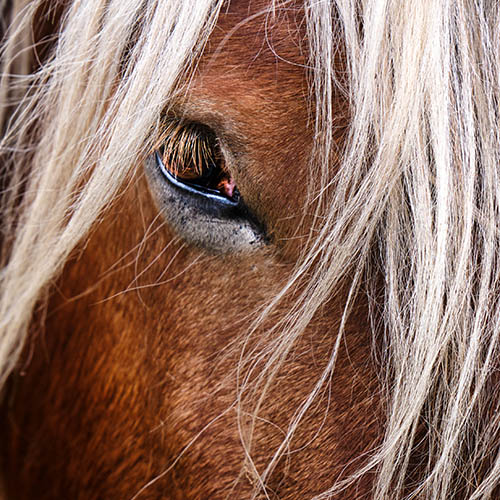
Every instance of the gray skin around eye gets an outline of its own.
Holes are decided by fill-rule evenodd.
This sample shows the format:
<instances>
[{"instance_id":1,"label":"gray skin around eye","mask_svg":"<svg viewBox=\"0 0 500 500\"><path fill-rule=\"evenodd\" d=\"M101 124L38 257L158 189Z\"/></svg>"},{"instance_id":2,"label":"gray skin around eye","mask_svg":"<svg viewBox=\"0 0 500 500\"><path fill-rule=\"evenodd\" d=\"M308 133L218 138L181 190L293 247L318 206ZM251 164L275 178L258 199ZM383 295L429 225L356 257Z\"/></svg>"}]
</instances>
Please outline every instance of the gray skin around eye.
<instances>
[{"instance_id":1,"label":"gray skin around eye","mask_svg":"<svg viewBox=\"0 0 500 500\"><path fill-rule=\"evenodd\" d=\"M226 253L249 252L259 249L267 244L266 238L263 232L254 222L234 208L221 206L212 200L206 199L201 195L188 192L170 183L157 165L155 155L151 155L146 161L145 168L150 188L157 205L164 217L175 232L187 242L202 248L212 253L222 254Z\"/></svg>"}]
</instances>

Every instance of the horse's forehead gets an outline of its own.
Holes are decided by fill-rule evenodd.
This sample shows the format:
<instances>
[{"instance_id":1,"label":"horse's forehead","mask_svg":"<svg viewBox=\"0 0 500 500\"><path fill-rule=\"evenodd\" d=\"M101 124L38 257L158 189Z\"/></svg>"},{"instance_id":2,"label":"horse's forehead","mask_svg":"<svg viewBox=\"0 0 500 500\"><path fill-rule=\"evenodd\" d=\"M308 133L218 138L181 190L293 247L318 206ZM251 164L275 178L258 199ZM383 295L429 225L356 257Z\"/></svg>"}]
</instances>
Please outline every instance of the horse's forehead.
<instances>
[{"instance_id":1,"label":"horse's forehead","mask_svg":"<svg viewBox=\"0 0 500 500\"><path fill-rule=\"evenodd\" d=\"M239 2L236 7L231 3L230 9L222 12L212 33L198 69L196 86L210 88L212 94L229 99L236 93L243 104L248 104L253 99L263 98L277 92L282 96L299 93L303 97L303 80L306 75L308 49L303 10L302 5L287 5L287 9L278 7L273 12L268 1L248 2L246 8Z\"/></svg>"}]
</instances>

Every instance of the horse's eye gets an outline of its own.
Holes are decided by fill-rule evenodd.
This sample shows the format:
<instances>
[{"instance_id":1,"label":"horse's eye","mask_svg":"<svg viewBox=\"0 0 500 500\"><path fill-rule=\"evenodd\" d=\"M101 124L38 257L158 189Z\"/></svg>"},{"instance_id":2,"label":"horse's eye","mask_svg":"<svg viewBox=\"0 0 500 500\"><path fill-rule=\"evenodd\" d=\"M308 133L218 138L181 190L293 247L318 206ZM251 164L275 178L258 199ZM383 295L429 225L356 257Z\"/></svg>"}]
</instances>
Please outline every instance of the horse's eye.
<instances>
[{"instance_id":1,"label":"horse's eye","mask_svg":"<svg viewBox=\"0 0 500 500\"><path fill-rule=\"evenodd\" d=\"M157 152L160 162L159 166L169 181L192 192L196 192L201 196L208 196L215 200L219 199L221 203L238 205L239 193L234 181L225 168L225 162L216 135L209 127L196 123L190 123L184 124L177 120L169 122L166 126Z\"/></svg>"},{"instance_id":2,"label":"horse's eye","mask_svg":"<svg viewBox=\"0 0 500 500\"><path fill-rule=\"evenodd\" d=\"M167 122L154 153L147 161L146 168L151 188L167 220L176 232L188 242L218 253L252 250L265 244L267 240L261 225L247 208L226 165L217 136L211 129L203 124L174 120Z\"/></svg>"}]
</instances>

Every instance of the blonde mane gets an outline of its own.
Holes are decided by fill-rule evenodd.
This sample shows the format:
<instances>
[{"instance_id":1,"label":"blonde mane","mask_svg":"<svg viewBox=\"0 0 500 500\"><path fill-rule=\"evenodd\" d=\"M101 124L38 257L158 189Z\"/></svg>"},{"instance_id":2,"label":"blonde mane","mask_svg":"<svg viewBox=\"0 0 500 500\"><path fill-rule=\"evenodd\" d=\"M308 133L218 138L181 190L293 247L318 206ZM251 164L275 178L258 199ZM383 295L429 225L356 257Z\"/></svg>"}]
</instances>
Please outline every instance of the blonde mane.
<instances>
[{"instance_id":1,"label":"blonde mane","mask_svg":"<svg viewBox=\"0 0 500 500\"><path fill-rule=\"evenodd\" d=\"M310 242L287 285L255 322L251 335L299 282L307 282L291 311L266 334L267 347L259 361L265 365L258 377L246 377L253 363L242 358L238 399L241 419L250 401L264 399L269 383L319 308L329 300L346 276L354 277L340 327L331 332L337 343L326 368L309 396L294 414L285 439L264 471L249 467L256 477L256 499L312 402L335 373L335 358L354 299L368 288L375 323L380 316L383 324L372 333L383 337L384 359L379 361L387 405L384 439L355 475L341 482L332 477L332 488L315 498L329 498L370 470L377 473L373 499L424 498L435 499L466 498L473 500L490 498L500 479L500 404L495 377L498 368L500 320L499 295L500 151L500 5L496 2L425 0L402 2L382 0L305 0L317 132L311 168L323 188L310 199L322 221L311 229ZM32 35L43 0L2 0L0 9L10 19L1 54L0 104L1 158L0 384L4 384L20 356L33 315L76 245L81 243L152 148L161 116L174 97L186 91L185 83L216 22L224 0L107 0L73 1L61 21L53 49L43 62L37 61ZM349 133L338 174L332 175L334 92L344 92L350 103ZM422 442L426 452L418 477L410 475L410 463ZM252 427L245 425L240 436L252 462ZM339 50L345 57L347 72L339 76L333 60ZM288 1L273 0L270 14ZM384 278L380 293L375 282L381 274Z\"/></svg>"}]
</instances>

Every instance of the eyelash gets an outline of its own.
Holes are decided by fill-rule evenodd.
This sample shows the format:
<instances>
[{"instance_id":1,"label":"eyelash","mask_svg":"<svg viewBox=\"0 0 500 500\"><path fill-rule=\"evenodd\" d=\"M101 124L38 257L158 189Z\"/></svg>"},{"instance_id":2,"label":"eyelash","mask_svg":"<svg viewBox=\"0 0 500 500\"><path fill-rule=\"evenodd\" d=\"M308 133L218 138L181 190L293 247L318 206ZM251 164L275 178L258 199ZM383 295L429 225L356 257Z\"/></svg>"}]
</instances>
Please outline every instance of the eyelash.
<instances>
[{"instance_id":1,"label":"eyelash","mask_svg":"<svg viewBox=\"0 0 500 500\"><path fill-rule=\"evenodd\" d=\"M177 120L170 120L165 126L156 151L156 162L167 180L180 188L222 204L230 206L238 206L240 199L240 194L231 176L225 166L225 161L216 135L210 128L202 124Z\"/></svg>"}]
</instances>

